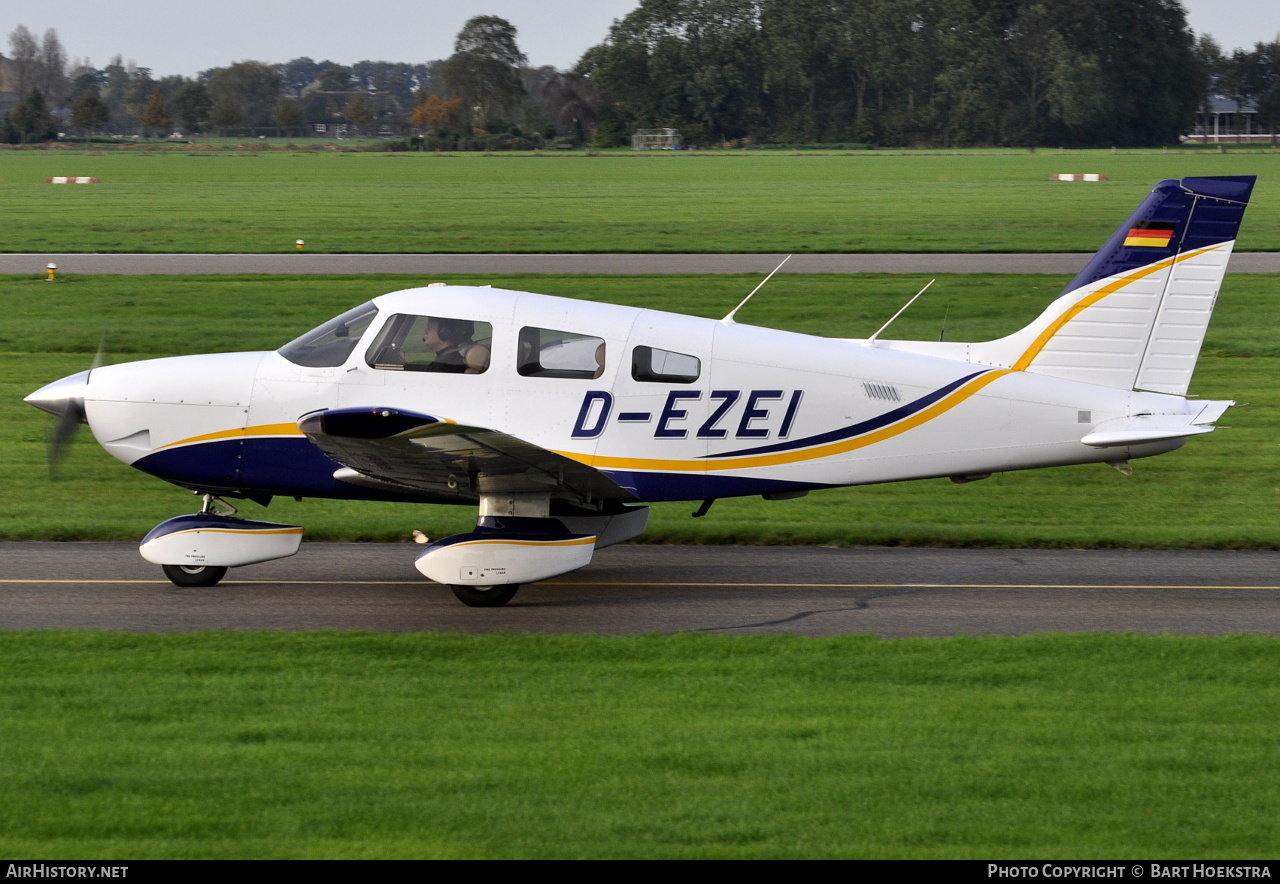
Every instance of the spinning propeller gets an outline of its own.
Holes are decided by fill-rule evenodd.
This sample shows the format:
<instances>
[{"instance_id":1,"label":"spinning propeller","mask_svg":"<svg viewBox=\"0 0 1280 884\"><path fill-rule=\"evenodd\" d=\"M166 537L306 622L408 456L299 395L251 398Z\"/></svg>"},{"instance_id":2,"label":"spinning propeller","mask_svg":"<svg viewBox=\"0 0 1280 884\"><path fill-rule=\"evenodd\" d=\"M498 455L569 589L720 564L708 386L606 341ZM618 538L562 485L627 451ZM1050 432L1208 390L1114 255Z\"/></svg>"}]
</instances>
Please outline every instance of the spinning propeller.
<instances>
[{"instance_id":1,"label":"spinning propeller","mask_svg":"<svg viewBox=\"0 0 1280 884\"><path fill-rule=\"evenodd\" d=\"M101 343L90 368L53 382L25 397L24 401L55 416L57 420L51 433L48 451L48 462L51 477L56 478L59 468L80 425L87 424L84 398L90 373L101 365L103 351Z\"/></svg>"}]
</instances>

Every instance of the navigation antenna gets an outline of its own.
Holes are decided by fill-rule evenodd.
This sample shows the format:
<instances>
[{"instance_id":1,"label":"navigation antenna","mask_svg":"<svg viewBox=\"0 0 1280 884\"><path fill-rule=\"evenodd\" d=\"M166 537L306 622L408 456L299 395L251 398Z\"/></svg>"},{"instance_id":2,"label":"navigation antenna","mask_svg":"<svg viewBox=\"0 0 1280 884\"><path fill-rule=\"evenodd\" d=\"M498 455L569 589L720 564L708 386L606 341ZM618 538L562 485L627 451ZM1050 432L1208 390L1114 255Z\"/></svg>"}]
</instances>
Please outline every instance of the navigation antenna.
<instances>
[{"instance_id":1,"label":"navigation antenna","mask_svg":"<svg viewBox=\"0 0 1280 884\"><path fill-rule=\"evenodd\" d=\"M769 275L756 286L742 301L720 321L730 324L735 324L734 316L751 298L755 294L770 280L793 255L788 254L782 261Z\"/></svg>"},{"instance_id":2,"label":"navigation antenna","mask_svg":"<svg viewBox=\"0 0 1280 884\"><path fill-rule=\"evenodd\" d=\"M882 326L872 335L865 341L864 346L873 346L877 337L881 333L920 297L936 280L936 277L928 283L912 298L901 308Z\"/></svg>"}]
</instances>

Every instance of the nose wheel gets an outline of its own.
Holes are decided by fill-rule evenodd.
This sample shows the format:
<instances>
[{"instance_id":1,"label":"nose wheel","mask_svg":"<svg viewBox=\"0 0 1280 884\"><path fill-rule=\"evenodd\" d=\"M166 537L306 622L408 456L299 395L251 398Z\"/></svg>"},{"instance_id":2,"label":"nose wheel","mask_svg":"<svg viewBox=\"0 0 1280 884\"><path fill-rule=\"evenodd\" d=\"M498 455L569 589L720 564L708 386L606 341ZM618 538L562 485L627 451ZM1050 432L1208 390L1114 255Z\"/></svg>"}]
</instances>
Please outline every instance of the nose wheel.
<instances>
[{"instance_id":1,"label":"nose wheel","mask_svg":"<svg viewBox=\"0 0 1280 884\"><path fill-rule=\"evenodd\" d=\"M216 585L226 574L229 568L220 566L163 565L162 569L166 577L174 584L181 587L204 587Z\"/></svg>"}]
</instances>

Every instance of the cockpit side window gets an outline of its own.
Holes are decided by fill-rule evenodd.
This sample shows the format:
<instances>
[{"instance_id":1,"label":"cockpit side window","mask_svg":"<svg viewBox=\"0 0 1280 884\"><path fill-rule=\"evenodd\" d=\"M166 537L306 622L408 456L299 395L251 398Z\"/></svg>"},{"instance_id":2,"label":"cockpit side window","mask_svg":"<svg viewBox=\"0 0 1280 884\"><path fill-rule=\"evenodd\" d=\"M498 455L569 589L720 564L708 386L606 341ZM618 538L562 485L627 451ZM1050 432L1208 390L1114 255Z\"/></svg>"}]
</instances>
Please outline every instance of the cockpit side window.
<instances>
[{"instance_id":1,"label":"cockpit side window","mask_svg":"<svg viewBox=\"0 0 1280 884\"><path fill-rule=\"evenodd\" d=\"M693 356L646 346L636 346L632 352L632 376L634 380L645 382L690 383L697 381L700 375L700 360Z\"/></svg>"},{"instance_id":2,"label":"cockpit side window","mask_svg":"<svg viewBox=\"0 0 1280 884\"><path fill-rule=\"evenodd\" d=\"M605 341L598 337L576 333L531 327L525 327L520 330L518 345L517 370L520 375L530 377L595 379L603 375L605 360Z\"/></svg>"},{"instance_id":3,"label":"cockpit side window","mask_svg":"<svg viewBox=\"0 0 1280 884\"><path fill-rule=\"evenodd\" d=\"M371 367L381 370L482 374L489 368L492 328L489 323L460 318L406 314L393 314L366 351L365 360Z\"/></svg>"},{"instance_id":4,"label":"cockpit side window","mask_svg":"<svg viewBox=\"0 0 1280 884\"><path fill-rule=\"evenodd\" d=\"M379 311L370 301L352 309L295 339L278 350L279 354L295 364L306 367L336 367L344 364Z\"/></svg>"}]
</instances>

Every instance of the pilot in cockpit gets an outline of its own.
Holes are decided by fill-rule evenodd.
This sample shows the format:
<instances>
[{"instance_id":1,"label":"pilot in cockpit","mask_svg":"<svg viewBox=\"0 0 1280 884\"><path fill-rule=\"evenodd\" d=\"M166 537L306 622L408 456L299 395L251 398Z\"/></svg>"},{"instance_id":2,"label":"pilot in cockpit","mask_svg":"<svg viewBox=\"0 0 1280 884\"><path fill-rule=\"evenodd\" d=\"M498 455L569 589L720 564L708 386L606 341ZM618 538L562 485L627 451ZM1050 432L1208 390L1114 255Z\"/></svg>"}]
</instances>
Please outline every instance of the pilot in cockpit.
<instances>
[{"instance_id":1,"label":"pilot in cockpit","mask_svg":"<svg viewBox=\"0 0 1280 884\"><path fill-rule=\"evenodd\" d=\"M487 368L489 357L488 348L473 341L475 326L471 320L430 317L423 332L423 343L435 351L435 359L425 370L439 372L466 373L481 373Z\"/></svg>"}]
</instances>

